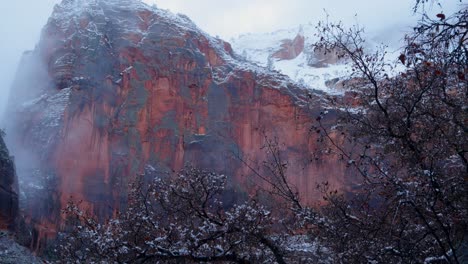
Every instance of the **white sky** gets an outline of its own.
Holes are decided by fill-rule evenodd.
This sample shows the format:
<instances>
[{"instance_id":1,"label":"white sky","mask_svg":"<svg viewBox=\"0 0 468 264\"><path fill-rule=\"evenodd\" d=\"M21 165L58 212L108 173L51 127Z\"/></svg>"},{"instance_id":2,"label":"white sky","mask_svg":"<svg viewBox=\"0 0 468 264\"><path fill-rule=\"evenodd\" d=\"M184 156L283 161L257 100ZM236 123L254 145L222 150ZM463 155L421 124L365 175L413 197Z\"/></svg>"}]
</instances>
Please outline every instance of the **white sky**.
<instances>
[{"instance_id":1,"label":"white sky","mask_svg":"<svg viewBox=\"0 0 468 264\"><path fill-rule=\"evenodd\" d=\"M354 22L354 15L358 14L358 21L370 30L379 30L397 24L406 24L415 19L411 10L414 0L143 0L151 4L155 3L159 8L168 9L176 13L182 13L188 15L200 28L213 35L217 35L229 41L230 38L243 33L254 32L267 32L311 22L313 23L324 17L324 8L334 18L350 23ZM23 51L33 49L39 37L40 31L45 24L54 6L59 0L0 0L3 12L0 16L0 35L2 39L0 43L0 116L5 106L8 92L16 70L19 59ZM444 0L456 3L459 0Z\"/></svg>"},{"instance_id":2,"label":"white sky","mask_svg":"<svg viewBox=\"0 0 468 264\"><path fill-rule=\"evenodd\" d=\"M205 0L190 1L184 0L147 0L147 2L156 3L158 7L165 8L186 14L190 17L203 29L209 33L218 35L226 39L239 34L249 32L268 32L283 28L288 28L311 22L315 22L324 16L324 8L332 17L353 22L355 14L359 14L361 22L370 27L380 24L396 23L400 20L409 21L411 14L412 0L235 0L231 1Z\"/></svg>"}]
</instances>

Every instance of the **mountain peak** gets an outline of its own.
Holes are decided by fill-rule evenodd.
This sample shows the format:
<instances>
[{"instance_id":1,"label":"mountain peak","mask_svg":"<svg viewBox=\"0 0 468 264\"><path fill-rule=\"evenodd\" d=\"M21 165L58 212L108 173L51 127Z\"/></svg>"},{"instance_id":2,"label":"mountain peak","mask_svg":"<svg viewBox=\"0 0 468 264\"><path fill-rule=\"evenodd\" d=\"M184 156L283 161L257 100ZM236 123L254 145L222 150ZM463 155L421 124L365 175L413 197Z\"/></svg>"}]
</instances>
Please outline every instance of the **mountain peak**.
<instances>
[{"instance_id":1,"label":"mountain peak","mask_svg":"<svg viewBox=\"0 0 468 264\"><path fill-rule=\"evenodd\" d=\"M155 5L151 6L139 0L63 0L60 4L56 5L50 19L65 28L79 24L80 20L87 19L91 20L95 23L111 23L118 26L126 26L130 30L134 30L141 31L141 28L131 28L140 22L149 23L158 21L164 21L169 25L174 25L195 31L201 31L186 15L174 14L167 10L158 9Z\"/></svg>"}]
</instances>

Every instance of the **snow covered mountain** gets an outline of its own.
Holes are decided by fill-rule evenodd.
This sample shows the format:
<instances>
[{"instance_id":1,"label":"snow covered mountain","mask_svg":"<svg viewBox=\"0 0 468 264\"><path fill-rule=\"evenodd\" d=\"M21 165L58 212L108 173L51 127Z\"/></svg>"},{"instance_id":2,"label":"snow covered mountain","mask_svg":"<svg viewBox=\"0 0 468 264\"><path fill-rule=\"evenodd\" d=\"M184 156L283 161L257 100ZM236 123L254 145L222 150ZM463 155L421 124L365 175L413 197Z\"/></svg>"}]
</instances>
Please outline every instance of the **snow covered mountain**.
<instances>
[{"instance_id":1,"label":"snow covered mountain","mask_svg":"<svg viewBox=\"0 0 468 264\"><path fill-rule=\"evenodd\" d=\"M288 76L295 81L306 87L311 89L324 91L330 94L344 94L340 85L335 85L338 81L349 75L351 68L349 64L344 61L340 61L335 54L329 54L325 55L320 52L314 51L313 44L317 41L315 24L305 24L294 28L279 30L269 33L252 33L240 35L236 38L231 39L231 44L235 52L247 60L268 68L272 70L276 70ZM378 32L374 34L370 34L369 46L370 50L382 42L387 42L392 47L387 49L388 53L388 61L391 62L397 58L399 54L398 44L402 38L403 32L393 30L391 34L384 35L385 32Z\"/></svg>"},{"instance_id":2,"label":"snow covered mountain","mask_svg":"<svg viewBox=\"0 0 468 264\"><path fill-rule=\"evenodd\" d=\"M312 45L317 40L315 36L315 27L311 24L298 26L294 28L281 30L269 33L252 34L244 34L230 41L234 50L246 59L268 68L275 70L287 75L292 79L311 89L320 90L330 93L340 93L342 92L328 85L331 82L346 75L350 67L339 60L331 54L326 56L314 51Z\"/></svg>"}]
</instances>

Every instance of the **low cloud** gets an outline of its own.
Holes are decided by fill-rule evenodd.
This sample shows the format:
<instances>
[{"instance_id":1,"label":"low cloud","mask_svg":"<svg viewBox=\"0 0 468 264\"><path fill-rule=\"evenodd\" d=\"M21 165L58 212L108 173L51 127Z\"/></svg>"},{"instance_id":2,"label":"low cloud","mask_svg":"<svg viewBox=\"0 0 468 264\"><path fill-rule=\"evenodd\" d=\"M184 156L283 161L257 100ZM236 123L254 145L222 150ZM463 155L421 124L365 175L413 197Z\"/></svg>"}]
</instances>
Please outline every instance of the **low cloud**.
<instances>
[{"instance_id":1,"label":"low cloud","mask_svg":"<svg viewBox=\"0 0 468 264\"><path fill-rule=\"evenodd\" d=\"M2 40L0 43L0 56L1 60L0 67L0 117L3 116L3 112L6 106L10 88L21 56L24 51L33 49L39 38L41 29L45 25L55 3L59 1L55 0L43 0L39 1L23 0L16 0L14 1L6 1L2 2L2 13L0 17L0 36L2 36Z\"/></svg>"}]
</instances>

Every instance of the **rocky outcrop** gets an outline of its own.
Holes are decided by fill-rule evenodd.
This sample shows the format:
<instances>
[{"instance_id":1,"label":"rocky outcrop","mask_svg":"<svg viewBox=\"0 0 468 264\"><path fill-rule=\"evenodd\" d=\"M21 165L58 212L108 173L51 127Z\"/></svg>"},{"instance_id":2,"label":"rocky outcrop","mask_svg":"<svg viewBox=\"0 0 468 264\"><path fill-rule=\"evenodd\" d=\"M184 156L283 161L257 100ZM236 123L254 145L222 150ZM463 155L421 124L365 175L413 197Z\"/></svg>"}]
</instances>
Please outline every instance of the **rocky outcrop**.
<instances>
[{"instance_id":1,"label":"rocky outcrop","mask_svg":"<svg viewBox=\"0 0 468 264\"><path fill-rule=\"evenodd\" d=\"M14 163L4 142L2 135L0 133L0 230L12 230L15 228L15 224L18 212L18 201L17 182Z\"/></svg>"},{"instance_id":2,"label":"rocky outcrop","mask_svg":"<svg viewBox=\"0 0 468 264\"><path fill-rule=\"evenodd\" d=\"M324 146L318 133L310 130L311 125L324 107L320 95L310 94L293 84L286 76L269 72L264 68L236 60L228 43L208 36L200 30L186 17L147 6L136 0L64 0L56 9L43 31L41 40L34 51L24 55L12 93L10 114L15 117L9 127L14 154L21 165L18 169L25 196L25 211L30 222L36 226L36 240L54 236L63 221L60 211L70 199L77 200L84 209L100 218L109 217L125 205L129 182L148 166L161 171L176 171L188 163L230 175L231 186L240 192L249 192L252 184L262 183L244 164L248 163L262 173L266 173L261 163L270 157L262 147L266 137L278 139L282 153L290 162L287 175L306 201L314 204L322 198L315 185L326 180L335 187L345 186L348 180L345 176L346 166L332 155L322 159L317 158L316 151ZM293 49L297 55L302 45L299 36ZM333 113L323 123L332 125ZM25 95L18 99L15 94Z\"/></svg>"},{"instance_id":3,"label":"rocky outcrop","mask_svg":"<svg viewBox=\"0 0 468 264\"><path fill-rule=\"evenodd\" d=\"M7 233L0 232L0 263L5 264L17 264L21 263L34 264L46 263L40 259L35 256L26 248L18 244L15 240L11 238L9 234Z\"/></svg>"},{"instance_id":4,"label":"rocky outcrop","mask_svg":"<svg viewBox=\"0 0 468 264\"><path fill-rule=\"evenodd\" d=\"M294 59L298 56L304 51L305 39L303 35L299 33L293 40L287 39L283 40L281 46L279 50L272 54L272 57L281 60L290 60Z\"/></svg>"},{"instance_id":5,"label":"rocky outcrop","mask_svg":"<svg viewBox=\"0 0 468 264\"><path fill-rule=\"evenodd\" d=\"M343 60L343 59L338 56L339 52L338 52L334 50L326 52L323 50L311 47L306 50L308 50L307 55L307 62L308 66L318 68L329 67L330 65L334 65L344 61Z\"/></svg>"}]
</instances>

